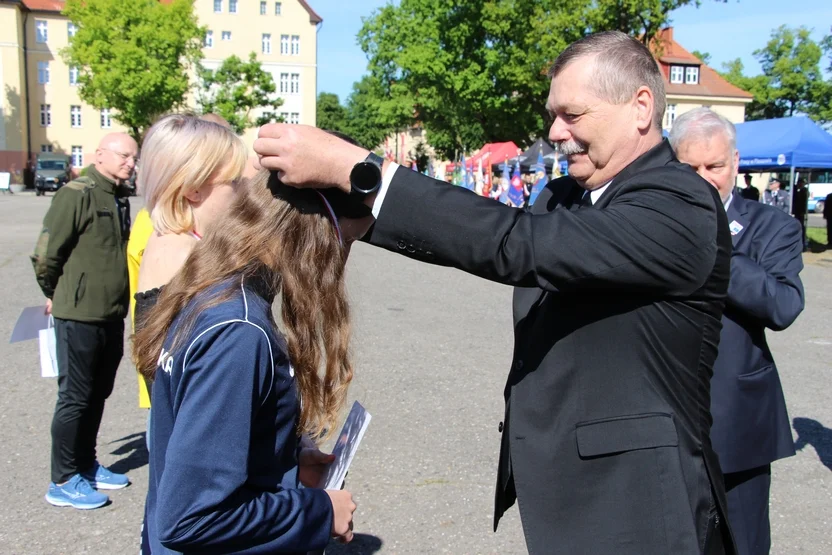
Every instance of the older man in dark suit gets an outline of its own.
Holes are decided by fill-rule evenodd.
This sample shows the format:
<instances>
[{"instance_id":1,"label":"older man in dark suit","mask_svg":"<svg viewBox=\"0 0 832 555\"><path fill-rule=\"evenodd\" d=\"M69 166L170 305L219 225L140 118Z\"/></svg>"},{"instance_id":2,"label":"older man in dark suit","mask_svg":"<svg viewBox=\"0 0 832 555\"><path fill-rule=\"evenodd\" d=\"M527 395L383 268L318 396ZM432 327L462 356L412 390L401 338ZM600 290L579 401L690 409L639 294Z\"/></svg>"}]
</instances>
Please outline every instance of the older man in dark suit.
<instances>
[{"instance_id":1,"label":"older man in dark suit","mask_svg":"<svg viewBox=\"0 0 832 555\"><path fill-rule=\"evenodd\" d=\"M711 438L719 457L726 484L730 522L741 555L761 555L770 551L769 498L772 462L795 454L788 414L776 366L766 341L765 329L783 330L793 323L804 307L804 290L798 273L802 270L802 231L799 222L777 208L750 201L732 191L739 160L734 125L708 108L699 108L676 118L669 138L680 160L689 164L718 190L726 209L734 247L731 263L731 275L720 343L711 386L713 424Z\"/></svg>"},{"instance_id":2,"label":"older man in dark suit","mask_svg":"<svg viewBox=\"0 0 832 555\"><path fill-rule=\"evenodd\" d=\"M518 499L528 550L540 554L674 555L733 552L726 520L722 477L710 441L709 387L729 274L731 243L727 220L717 193L688 167L679 163L661 133L665 102L663 79L651 53L639 42L617 31L589 36L569 46L552 66L548 108L554 120L549 135L569 161L570 176L550 182L530 211L504 206L390 163L313 128L278 124L262 127L255 148L264 167L275 169L287 184L301 186L334 185L372 206L376 221L369 242L412 258L455 267L490 280L514 285L515 352L505 391L505 407L494 522Z\"/></svg>"}]
</instances>

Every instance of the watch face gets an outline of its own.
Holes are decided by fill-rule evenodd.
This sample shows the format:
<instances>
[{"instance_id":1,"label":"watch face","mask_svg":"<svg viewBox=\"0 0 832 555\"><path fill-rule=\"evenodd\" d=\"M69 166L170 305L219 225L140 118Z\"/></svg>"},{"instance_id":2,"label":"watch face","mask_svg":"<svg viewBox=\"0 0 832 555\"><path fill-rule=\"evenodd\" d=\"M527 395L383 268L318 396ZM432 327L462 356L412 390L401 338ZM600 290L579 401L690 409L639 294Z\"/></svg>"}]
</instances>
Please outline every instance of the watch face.
<instances>
[{"instance_id":1,"label":"watch face","mask_svg":"<svg viewBox=\"0 0 832 555\"><path fill-rule=\"evenodd\" d=\"M361 162L354 166L350 176L351 187L359 192L364 193L370 193L376 190L380 184L381 178L381 172L377 166L369 162Z\"/></svg>"}]
</instances>

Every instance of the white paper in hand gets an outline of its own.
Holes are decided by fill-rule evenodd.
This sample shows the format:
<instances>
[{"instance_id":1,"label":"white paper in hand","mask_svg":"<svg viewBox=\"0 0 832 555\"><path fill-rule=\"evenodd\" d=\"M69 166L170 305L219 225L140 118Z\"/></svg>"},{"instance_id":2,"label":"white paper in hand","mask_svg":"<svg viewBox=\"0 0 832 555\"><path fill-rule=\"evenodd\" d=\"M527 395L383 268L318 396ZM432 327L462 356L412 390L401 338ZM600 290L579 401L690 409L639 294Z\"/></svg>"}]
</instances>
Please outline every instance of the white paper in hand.
<instances>
[{"instance_id":1,"label":"white paper in hand","mask_svg":"<svg viewBox=\"0 0 832 555\"><path fill-rule=\"evenodd\" d=\"M336 490L340 489L345 478L350 465L371 419L371 415L367 412L361 404L355 401L346 419L332 452L336 458L329 466L322 479L320 488Z\"/></svg>"},{"instance_id":2,"label":"white paper in hand","mask_svg":"<svg viewBox=\"0 0 832 555\"><path fill-rule=\"evenodd\" d=\"M20 315L12 332L10 339L10 343L34 339L39 339L39 331L49 327L49 315L46 314L46 307L42 305L38 306L24 308Z\"/></svg>"},{"instance_id":3,"label":"white paper in hand","mask_svg":"<svg viewBox=\"0 0 832 555\"><path fill-rule=\"evenodd\" d=\"M54 325L54 321L50 315L48 321L48 325L47 329L39 330L39 348L41 367L41 377L57 377L59 373L56 352L56 338Z\"/></svg>"}]
</instances>

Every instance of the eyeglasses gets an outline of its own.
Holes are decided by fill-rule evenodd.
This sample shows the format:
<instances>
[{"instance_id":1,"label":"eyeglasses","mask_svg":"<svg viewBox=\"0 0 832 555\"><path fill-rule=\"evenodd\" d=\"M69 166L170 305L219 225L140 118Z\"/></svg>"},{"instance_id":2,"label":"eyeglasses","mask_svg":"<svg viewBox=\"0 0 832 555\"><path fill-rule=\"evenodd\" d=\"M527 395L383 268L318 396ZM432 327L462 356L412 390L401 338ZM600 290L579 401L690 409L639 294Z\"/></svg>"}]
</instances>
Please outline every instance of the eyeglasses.
<instances>
[{"instance_id":1,"label":"eyeglasses","mask_svg":"<svg viewBox=\"0 0 832 555\"><path fill-rule=\"evenodd\" d=\"M106 148L101 149L106 150L115 154L119 156L124 162L131 161L135 163L138 162L138 156L129 155L118 151Z\"/></svg>"}]
</instances>

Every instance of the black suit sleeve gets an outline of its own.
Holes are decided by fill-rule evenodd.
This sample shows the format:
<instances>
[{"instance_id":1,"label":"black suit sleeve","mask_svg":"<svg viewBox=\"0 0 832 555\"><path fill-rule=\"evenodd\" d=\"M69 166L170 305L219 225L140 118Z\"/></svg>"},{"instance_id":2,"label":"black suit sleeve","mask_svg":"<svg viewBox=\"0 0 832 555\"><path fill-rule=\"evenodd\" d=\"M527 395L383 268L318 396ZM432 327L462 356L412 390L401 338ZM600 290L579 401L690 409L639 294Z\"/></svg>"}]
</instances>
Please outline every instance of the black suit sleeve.
<instances>
[{"instance_id":1,"label":"black suit sleeve","mask_svg":"<svg viewBox=\"0 0 832 555\"><path fill-rule=\"evenodd\" d=\"M731 274L728 293L728 305L760 321L767 327L778 332L791 325L804 308L804 289L798 273L803 269L802 254L803 243L801 227L797 221L789 217L778 231L772 233L772 239L763 251L758 262L745 254L734 251L731 261Z\"/></svg>"},{"instance_id":2,"label":"black suit sleeve","mask_svg":"<svg viewBox=\"0 0 832 555\"><path fill-rule=\"evenodd\" d=\"M560 290L580 288L635 291L645 289L672 295L685 295L699 288L712 270L716 255L717 214L715 196L696 176L675 168L660 168L641 173L637 184L625 183L617 187L611 200L603 209L587 208L572 212L559 205L545 214L535 214L505 206L467 191L402 168L398 170L388 190L373 232L371 243L420 260L453 267L490 280L516 286ZM677 181L674 187L663 185L669 179Z\"/></svg>"}]
</instances>

